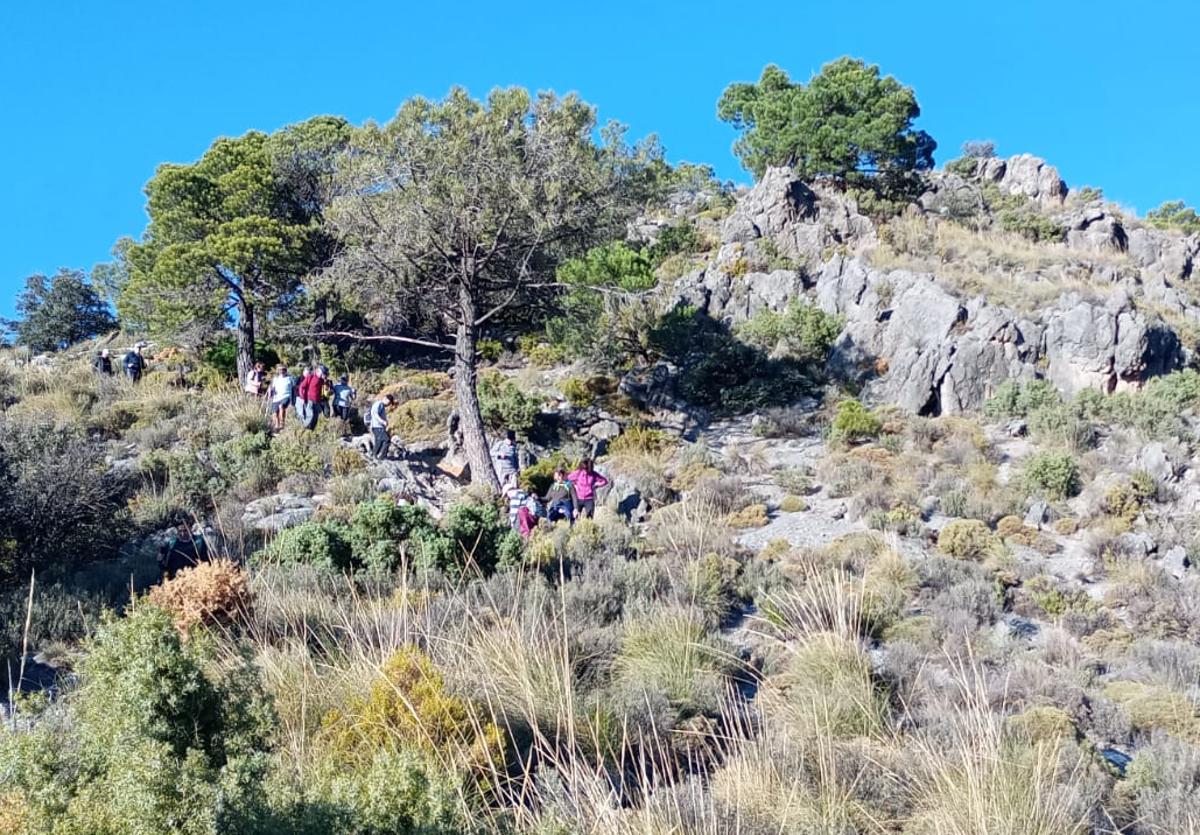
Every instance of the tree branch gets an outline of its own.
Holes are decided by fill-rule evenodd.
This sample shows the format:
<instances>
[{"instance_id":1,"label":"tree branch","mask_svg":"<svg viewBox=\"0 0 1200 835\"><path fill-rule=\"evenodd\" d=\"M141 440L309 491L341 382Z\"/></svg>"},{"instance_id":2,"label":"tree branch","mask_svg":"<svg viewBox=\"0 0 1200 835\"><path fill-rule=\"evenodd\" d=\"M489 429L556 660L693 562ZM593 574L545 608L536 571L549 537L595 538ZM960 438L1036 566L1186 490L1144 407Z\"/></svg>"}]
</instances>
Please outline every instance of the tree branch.
<instances>
[{"instance_id":1,"label":"tree branch","mask_svg":"<svg viewBox=\"0 0 1200 835\"><path fill-rule=\"evenodd\" d=\"M345 331L315 331L310 333L311 336L320 338L337 337L349 338L360 341L382 341L416 345L450 351L454 351L454 346L431 341L393 335L368 335Z\"/></svg>"}]
</instances>

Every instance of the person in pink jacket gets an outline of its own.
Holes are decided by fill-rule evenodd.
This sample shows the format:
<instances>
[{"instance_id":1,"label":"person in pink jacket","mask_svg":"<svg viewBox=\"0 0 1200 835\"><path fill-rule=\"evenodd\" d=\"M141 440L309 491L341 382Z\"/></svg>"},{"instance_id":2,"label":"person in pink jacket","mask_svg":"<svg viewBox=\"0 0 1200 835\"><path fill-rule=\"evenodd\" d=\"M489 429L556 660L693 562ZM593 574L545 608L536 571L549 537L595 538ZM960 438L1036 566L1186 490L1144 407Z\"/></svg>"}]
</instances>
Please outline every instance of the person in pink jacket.
<instances>
[{"instance_id":1,"label":"person in pink jacket","mask_svg":"<svg viewBox=\"0 0 1200 835\"><path fill-rule=\"evenodd\" d=\"M592 459L584 458L580 463L579 468L567 476L568 480L574 485L578 504L577 517L593 517L595 508L596 490L608 486L609 480L604 476L594 470Z\"/></svg>"}]
</instances>

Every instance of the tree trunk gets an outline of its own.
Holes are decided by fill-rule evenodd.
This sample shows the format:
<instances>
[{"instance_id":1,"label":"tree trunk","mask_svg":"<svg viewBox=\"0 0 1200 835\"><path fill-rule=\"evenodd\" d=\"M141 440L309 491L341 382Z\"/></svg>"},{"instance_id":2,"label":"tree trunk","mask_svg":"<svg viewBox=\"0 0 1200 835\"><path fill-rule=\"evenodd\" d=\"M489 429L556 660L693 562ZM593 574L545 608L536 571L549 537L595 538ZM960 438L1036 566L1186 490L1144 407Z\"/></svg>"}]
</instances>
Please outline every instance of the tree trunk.
<instances>
[{"instance_id":1,"label":"tree trunk","mask_svg":"<svg viewBox=\"0 0 1200 835\"><path fill-rule=\"evenodd\" d=\"M255 359L255 342L254 311L252 306L244 302L239 302L237 309L237 352L236 359L239 384L244 385L248 375L254 365Z\"/></svg>"},{"instance_id":2,"label":"tree trunk","mask_svg":"<svg viewBox=\"0 0 1200 835\"><path fill-rule=\"evenodd\" d=\"M459 318L455 344L455 391L459 416L459 426L463 441L463 451L470 466L471 479L473 484L486 484L498 492L500 487L491 459L481 413L477 389L476 345L478 336L476 303L469 287L463 284L459 286L458 314Z\"/></svg>"}]
</instances>

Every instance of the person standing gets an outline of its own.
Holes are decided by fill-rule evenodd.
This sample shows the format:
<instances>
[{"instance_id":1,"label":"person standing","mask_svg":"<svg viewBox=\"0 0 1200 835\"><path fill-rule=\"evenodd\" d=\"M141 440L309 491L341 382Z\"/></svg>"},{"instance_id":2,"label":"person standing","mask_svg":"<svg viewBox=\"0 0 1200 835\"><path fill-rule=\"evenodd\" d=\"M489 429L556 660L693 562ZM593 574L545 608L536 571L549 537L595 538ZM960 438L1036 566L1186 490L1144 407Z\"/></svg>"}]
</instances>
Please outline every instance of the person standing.
<instances>
[{"instance_id":1,"label":"person standing","mask_svg":"<svg viewBox=\"0 0 1200 835\"><path fill-rule=\"evenodd\" d=\"M133 347L124 357L123 362L123 367L126 375L129 380L134 383L138 383L145 369L145 360L142 354L142 346L139 344Z\"/></svg>"},{"instance_id":2,"label":"person standing","mask_svg":"<svg viewBox=\"0 0 1200 835\"><path fill-rule=\"evenodd\" d=\"M515 479L519 472L519 449L517 444L515 431L510 429L505 432L505 437L496 441L491 448L491 453L498 480L503 485L511 478Z\"/></svg>"},{"instance_id":3,"label":"person standing","mask_svg":"<svg viewBox=\"0 0 1200 835\"><path fill-rule=\"evenodd\" d=\"M288 373L286 366L280 364L277 368L276 376L272 379L268 392L272 417L272 427L277 431L281 431L284 427L287 409L293 400L294 380Z\"/></svg>"},{"instance_id":4,"label":"person standing","mask_svg":"<svg viewBox=\"0 0 1200 835\"><path fill-rule=\"evenodd\" d=\"M391 439L388 429L388 419L387 408L394 404L396 398L391 394L386 394L374 401L370 408L368 423L373 440L372 449L372 457L379 461L388 457Z\"/></svg>"},{"instance_id":5,"label":"person standing","mask_svg":"<svg viewBox=\"0 0 1200 835\"><path fill-rule=\"evenodd\" d=\"M315 367L302 379L298 393L299 402L298 410L301 421L306 429L312 430L316 427L321 409L321 404L326 395L327 381L322 367Z\"/></svg>"},{"instance_id":6,"label":"person standing","mask_svg":"<svg viewBox=\"0 0 1200 835\"><path fill-rule=\"evenodd\" d=\"M580 463L579 468L570 474L567 478L574 486L577 499L577 517L594 517L595 508L596 490L608 486L609 480L601 474L595 471L592 460L588 458L583 458Z\"/></svg>"},{"instance_id":7,"label":"person standing","mask_svg":"<svg viewBox=\"0 0 1200 835\"><path fill-rule=\"evenodd\" d=\"M256 398L261 396L265 375L263 362L256 362L253 367L247 374L244 384L244 391L252 396Z\"/></svg>"},{"instance_id":8,"label":"person standing","mask_svg":"<svg viewBox=\"0 0 1200 835\"><path fill-rule=\"evenodd\" d=\"M349 385L348 376L344 374L339 377L338 381L332 388L332 402L334 415L344 421L350 421L350 410L357 391Z\"/></svg>"},{"instance_id":9,"label":"person standing","mask_svg":"<svg viewBox=\"0 0 1200 835\"><path fill-rule=\"evenodd\" d=\"M113 367L109 349L105 348L100 351L93 362L93 369L99 374L109 376L113 376Z\"/></svg>"}]
</instances>

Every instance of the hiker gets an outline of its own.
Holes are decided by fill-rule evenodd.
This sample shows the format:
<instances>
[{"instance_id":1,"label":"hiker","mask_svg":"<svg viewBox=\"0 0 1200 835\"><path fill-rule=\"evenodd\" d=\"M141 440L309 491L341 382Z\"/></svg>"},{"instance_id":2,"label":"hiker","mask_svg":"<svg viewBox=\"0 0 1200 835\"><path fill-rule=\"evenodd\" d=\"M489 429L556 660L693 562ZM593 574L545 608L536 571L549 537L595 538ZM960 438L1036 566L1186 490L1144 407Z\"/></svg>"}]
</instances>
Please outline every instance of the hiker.
<instances>
[{"instance_id":1,"label":"hiker","mask_svg":"<svg viewBox=\"0 0 1200 835\"><path fill-rule=\"evenodd\" d=\"M351 406L356 394L355 389L348 384L348 375L343 374L339 377L338 381L332 388L332 403L334 415L344 421L349 421Z\"/></svg>"},{"instance_id":2,"label":"hiker","mask_svg":"<svg viewBox=\"0 0 1200 835\"><path fill-rule=\"evenodd\" d=\"M142 353L142 346L139 344L133 347L123 358L123 366L125 374L132 382L137 383L140 379L144 371L146 363Z\"/></svg>"},{"instance_id":3,"label":"hiker","mask_svg":"<svg viewBox=\"0 0 1200 835\"><path fill-rule=\"evenodd\" d=\"M579 503L574 485L569 479L565 467L557 467L554 473L554 479L547 491L544 500L547 511L547 519L551 522L555 522L559 519L565 519L572 525L579 511Z\"/></svg>"},{"instance_id":4,"label":"hiker","mask_svg":"<svg viewBox=\"0 0 1200 835\"><path fill-rule=\"evenodd\" d=\"M294 378L289 375L286 366L280 364L277 368L276 375L271 382L268 392L272 417L272 426L277 431L281 431L284 427L287 410L293 399L295 384Z\"/></svg>"},{"instance_id":5,"label":"hiker","mask_svg":"<svg viewBox=\"0 0 1200 835\"><path fill-rule=\"evenodd\" d=\"M505 432L505 438L496 440L491 449L491 454L499 482L505 484L510 476L515 478L519 472L519 451L514 430L510 429Z\"/></svg>"},{"instance_id":6,"label":"hiker","mask_svg":"<svg viewBox=\"0 0 1200 835\"><path fill-rule=\"evenodd\" d=\"M316 427L320 410L320 404L324 399L327 380L323 372L323 367L313 367L303 378L297 393L298 401L297 412L300 419L305 428L311 430Z\"/></svg>"},{"instance_id":7,"label":"hiker","mask_svg":"<svg viewBox=\"0 0 1200 835\"><path fill-rule=\"evenodd\" d=\"M158 559L164 578L168 580L174 578L178 571L195 566L208 558L207 545L202 535L198 537L194 536L191 526L186 522L180 522L172 535L159 549Z\"/></svg>"},{"instance_id":8,"label":"hiker","mask_svg":"<svg viewBox=\"0 0 1200 835\"><path fill-rule=\"evenodd\" d=\"M328 367L324 365L319 365L319 373L322 380L322 389L320 398L317 405L320 415L326 418L330 417L330 396L332 393L332 384Z\"/></svg>"},{"instance_id":9,"label":"hiker","mask_svg":"<svg viewBox=\"0 0 1200 835\"><path fill-rule=\"evenodd\" d=\"M262 395L262 388L265 376L264 367L263 362L256 362L252 368L248 373L244 385L244 391L256 398Z\"/></svg>"},{"instance_id":10,"label":"hiker","mask_svg":"<svg viewBox=\"0 0 1200 835\"><path fill-rule=\"evenodd\" d=\"M93 362L93 368L97 373L109 376L113 376L113 367L109 349L105 348L100 351Z\"/></svg>"},{"instance_id":11,"label":"hiker","mask_svg":"<svg viewBox=\"0 0 1200 835\"><path fill-rule=\"evenodd\" d=\"M531 495L519 486L518 477L514 474L505 481L504 494L507 500L509 525L520 533L522 537L528 538L537 525L537 520L539 515L535 497Z\"/></svg>"},{"instance_id":12,"label":"hiker","mask_svg":"<svg viewBox=\"0 0 1200 835\"><path fill-rule=\"evenodd\" d=\"M369 410L369 417L368 424L373 438L372 457L378 460L388 458L391 440L388 430L388 421L387 408L395 403L395 396L389 393L375 400Z\"/></svg>"},{"instance_id":13,"label":"hiker","mask_svg":"<svg viewBox=\"0 0 1200 835\"><path fill-rule=\"evenodd\" d=\"M609 479L594 470L592 459L585 458L581 461L578 469L568 475L568 479L574 486L577 499L577 518L594 517L596 490L609 485Z\"/></svg>"}]
</instances>

